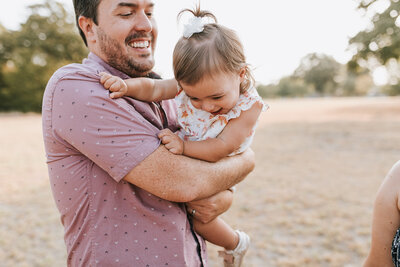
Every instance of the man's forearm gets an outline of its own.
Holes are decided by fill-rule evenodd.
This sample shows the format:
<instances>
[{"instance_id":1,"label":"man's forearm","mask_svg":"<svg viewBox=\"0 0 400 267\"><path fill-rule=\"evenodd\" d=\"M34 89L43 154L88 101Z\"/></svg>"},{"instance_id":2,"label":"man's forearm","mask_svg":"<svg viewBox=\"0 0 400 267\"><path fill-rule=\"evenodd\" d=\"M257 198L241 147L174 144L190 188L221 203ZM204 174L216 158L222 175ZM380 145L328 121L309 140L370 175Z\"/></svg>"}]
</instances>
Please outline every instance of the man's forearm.
<instances>
[{"instance_id":1,"label":"man's forearm","mask_svg":"<svg viewBox=\"0 0 400 267\"><path fill-rule=\"evenodd\" d=\"M201 199L206 198L217 193L232 187L243 180L254 168L254 155L252 151L248 151L236 156L231 157L227 157L215 163L209 163L214 170L204 180L199 182L203 182L202 187L198 189L197 195L193 200Z\"/></svg>"},{"instance_id":2,"label":"man's forearm","mask_svg":"<svg viewBox=\"0 0 400 267\"><path fill-rule=\"evenodd\" d=\"M254 168L254 153L251 151L247 151L237 156L225 158L217 163L211 163L182 156L170 153L164 146L161 146L127 174L124 179L129 182L161 198L172 201L179 202L187 202L208 197L213 195L234 185L243 180Z\"/></svg>"}]
</instances>

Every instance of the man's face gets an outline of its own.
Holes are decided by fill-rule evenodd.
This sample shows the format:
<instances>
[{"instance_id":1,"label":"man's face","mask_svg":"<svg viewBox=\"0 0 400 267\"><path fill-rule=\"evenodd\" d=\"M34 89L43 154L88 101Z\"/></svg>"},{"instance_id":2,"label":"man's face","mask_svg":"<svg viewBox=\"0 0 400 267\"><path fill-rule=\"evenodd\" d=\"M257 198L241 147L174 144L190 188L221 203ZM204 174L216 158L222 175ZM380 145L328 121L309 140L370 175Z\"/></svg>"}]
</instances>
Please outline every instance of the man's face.
<instances>
[{"instance_id":1,"label":"man's face","mask_svg":"<svg viewBox=\"0 0 400 267\"><path fill-rule=\"evenodd\" d=\"M157 26L153 16L154 4L152 0L102 0L98 7L98 25L93 28L96 40L92 51L113 67L131 76L141 76L145 75L151 71L154 65L154 51L156 44L157 34L158 36Z\"/></svg>"}]
</instances>

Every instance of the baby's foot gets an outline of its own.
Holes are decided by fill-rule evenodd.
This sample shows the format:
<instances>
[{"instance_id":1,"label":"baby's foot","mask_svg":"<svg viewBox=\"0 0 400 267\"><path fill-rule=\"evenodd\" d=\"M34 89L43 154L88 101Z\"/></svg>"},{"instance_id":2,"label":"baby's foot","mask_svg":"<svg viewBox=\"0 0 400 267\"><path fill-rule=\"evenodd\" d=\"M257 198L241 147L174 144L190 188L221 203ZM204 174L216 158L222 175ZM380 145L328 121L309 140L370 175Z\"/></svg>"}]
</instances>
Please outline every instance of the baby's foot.
<instances>
[{"instance_id":1,"label":"baby's foot","mask_svg":"<svg viewBox=\"0 0 400 267\"><path fill-rule=\"evenodd\" d=\"M219 251L219 256L223 258L224 260L224 267L240 267L242 263L244 257L249 247L250 243L250 237L245 233L238 230L235 230L239 237L239 240L238 244L234 250L231 250Z\"/></svg>"}]
</instances>

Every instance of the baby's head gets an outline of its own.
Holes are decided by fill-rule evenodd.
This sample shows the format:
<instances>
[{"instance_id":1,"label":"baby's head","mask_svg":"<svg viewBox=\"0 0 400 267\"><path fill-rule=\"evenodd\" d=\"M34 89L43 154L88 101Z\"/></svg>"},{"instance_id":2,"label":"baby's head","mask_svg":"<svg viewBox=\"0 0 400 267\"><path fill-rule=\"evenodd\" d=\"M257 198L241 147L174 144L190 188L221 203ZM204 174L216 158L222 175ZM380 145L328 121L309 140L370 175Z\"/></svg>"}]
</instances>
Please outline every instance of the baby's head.
<instances>
[{"instance_id":1,"label":"baby's head","mask_svg":"<svg viewBox=\"0 0 400 267\"><path fill-rule=\"evenodd\" d=\"M176 79L185 92L191 99L194 106L212 113L225 113L233 107L231 102L236 103L240 94L246 91L250 86L253 81L253 78L246 60L243 47L238 37L234 31L218 24L214 15L197 7L195 10L186 9L180 12L179 16L184 12L191 12L196 18L191 22L196 25L187 25L189 31L178 42L175 47L173 54L173 62L174 74ZM202 100L207 98L214 99L214 102L220 102L229 97L232 98L229 103L223 104L213 108L212 105L208 108L199 104ZM196 29L199 23L200 18L209 18L213 19L215 23L200 23L203 29Z\"/></svg>"}]
</instances>

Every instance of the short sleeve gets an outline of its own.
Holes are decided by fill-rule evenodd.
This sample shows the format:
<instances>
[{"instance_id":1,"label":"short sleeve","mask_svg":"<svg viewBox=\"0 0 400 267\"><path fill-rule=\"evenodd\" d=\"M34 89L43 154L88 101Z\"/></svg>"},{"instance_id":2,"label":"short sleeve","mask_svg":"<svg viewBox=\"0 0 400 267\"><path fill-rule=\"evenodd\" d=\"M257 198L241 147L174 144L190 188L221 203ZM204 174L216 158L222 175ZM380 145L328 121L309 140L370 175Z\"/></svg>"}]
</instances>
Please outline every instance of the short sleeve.
<instances>
[{"instance_id":1,"label":"short sleeve","mask_svg":"<svg viewBox=\"0 0 400 267\"><path fill-rule=\"evenodd\" d=\"M59 141L66 143L73 153L82 154L106 171L114 180L119 181L132 169L158 148L160 141L157 137L159 129L149 122L130 104L122 98L118 99L111 99L107 91L96 81L82 81L71 79L63 79L57 83L53 94L52 113L52 132ZM61 156L63 151L59 151Z\"/></svg>"},{"instance_id":2,"label":"short sleeve","mask_svg":"<svg viewBox=\"0 0 400 267\"><path fill-rule=\"evenodd\" d=\"M239 99L234 108L233 108L225 115L223 116L226 116L228 120L239 117L242 111L244 111L248 110L256 103L260 103L262 106L262 111L266 111L269 107L263 100L259 95L255 87L250 87L248 90L240 95Z\"/></svg>"}]
</instances>

